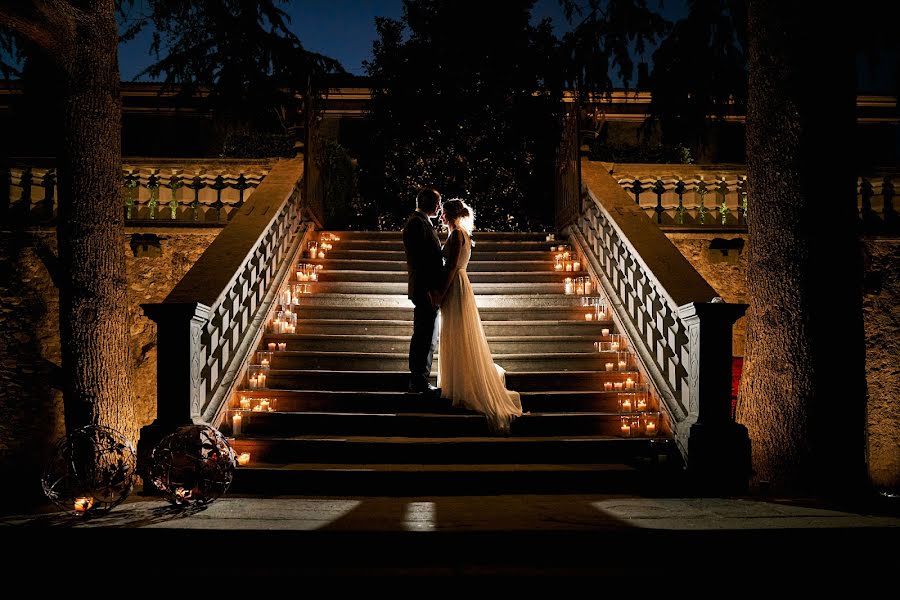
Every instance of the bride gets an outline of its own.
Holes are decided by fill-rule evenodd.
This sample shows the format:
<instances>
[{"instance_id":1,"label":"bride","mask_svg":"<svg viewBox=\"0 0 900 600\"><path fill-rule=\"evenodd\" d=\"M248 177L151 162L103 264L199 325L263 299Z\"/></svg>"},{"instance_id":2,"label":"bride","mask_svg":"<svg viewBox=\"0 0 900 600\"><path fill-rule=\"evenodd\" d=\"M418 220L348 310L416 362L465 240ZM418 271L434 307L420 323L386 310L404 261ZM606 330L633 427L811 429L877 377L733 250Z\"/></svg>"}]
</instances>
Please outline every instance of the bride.
<instances>
[{"instance_id":1,"label":"bride","mask_svg":"<svg viewBox=\"0 0 900 600\"><path fill-rule=\"evenodd\" d=\"M443 250L446 262L443 286L438 292L441 312L441 333L439 345L439 363L438 384L442 397L451 400L454 407L462 407L485 414L492 430L508 435L511 421L522 414L520 393L505 389L505 371L493 361L476 305L473 290L466 271L472 249L471 235L474 225L474 211L463 200L453 199L445 202L442 207L441 221L449 228L449 236Z\"/></svg>"}]
</instances>

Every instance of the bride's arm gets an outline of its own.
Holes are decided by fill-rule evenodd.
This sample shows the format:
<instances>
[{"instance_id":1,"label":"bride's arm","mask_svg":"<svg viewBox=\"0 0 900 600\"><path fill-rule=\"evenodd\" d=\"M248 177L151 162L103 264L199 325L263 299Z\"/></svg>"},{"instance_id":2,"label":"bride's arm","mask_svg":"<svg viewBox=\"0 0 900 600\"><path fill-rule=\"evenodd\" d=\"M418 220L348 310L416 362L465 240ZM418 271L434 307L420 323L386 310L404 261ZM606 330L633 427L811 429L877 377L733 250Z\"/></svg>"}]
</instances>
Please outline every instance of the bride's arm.
<instances>
[{"instance_id":1,"label":"bride's arm","mask_svg":"<svg viewBox=\"0 0 900 600\"><path fill-rule=\"evenodd\" d=\"M437 292L441 298L446 294L455 278L456 274L459 269L459 265L461 258L461 249L463 238L463 234L459 230L455 230L451 233L447 243L449 247L447 254L447 261L444 268L444 277L442 283Z\"/></svg>"}]
</instances>

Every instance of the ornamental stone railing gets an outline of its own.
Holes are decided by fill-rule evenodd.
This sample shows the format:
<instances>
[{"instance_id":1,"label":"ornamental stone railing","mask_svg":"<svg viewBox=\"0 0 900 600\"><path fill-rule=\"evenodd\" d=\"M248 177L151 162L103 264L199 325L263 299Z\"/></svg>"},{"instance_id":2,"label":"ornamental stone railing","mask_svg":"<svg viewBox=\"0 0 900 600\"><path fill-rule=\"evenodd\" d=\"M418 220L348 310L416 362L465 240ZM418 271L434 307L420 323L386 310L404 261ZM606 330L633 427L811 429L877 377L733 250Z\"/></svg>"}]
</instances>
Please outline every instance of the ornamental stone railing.
<instances>
[{"instance_id":1,"label":"ornamental stone railing","mask_svg":"<svg viewBox=\"0 0 900 600\"><path fill-rule=\"evenodd\" d=\"M609 173L637 206L656 224L666 229L699 228L718 228L746 230L750 204L745 165L667 165L590 162ZM900 235L900 224L896 204L896 195L900 185L900 174L892 170L857 177L857 206L863 232L867 234Z\"/></svg>"},{"instance_id":2,"label":"ornamental stone railing","mask_svg":"<svg viewBox=\"0 0 900 600\"><path fill-rule=\"evenodd\" d=\"M714 290L600 164L583 161L581 167L583 193L578 219L566 231L585 257L587 268L600 283L618 326L629 338L636 355L660 399L660 404L687 465L694 473L747 479L749 466L749 444L746 429L734 422L731 415L732 325L745 313L746 305L724 303Z\"/></svg>"},{"instance_id":3,"label":"ornamental stone railing","mask_svg":"<svg viewBox=\"0 0 900 600\"><path fill-rule=\"evenodd\" d=\"M141 445L146 448L162 435L180 425L193 423L216 424L264 330L264 321L303 241L306 230L300 219L303 158L277 162L254 194L242 207L162 303L141 305L146 315L156 322L158 330L157 420L142 432Z\"/></svg>"},{"instance_id":4,"label":"ornamental stone railing","mask_svg":"<svg viewBox=\"0 0 900 600\"><path fill-rule=\"evenodd\" d=\"M240 209L263 180L271 168L274 160L192 159L130 159L123 160L122 181L122 202L126 224L164 226L172 224L222 226ZM55 219L57 212L57 173L52 159L21 159L0 168L0 219L28 223L49 223Z\"/></svg>"}]
</instances>

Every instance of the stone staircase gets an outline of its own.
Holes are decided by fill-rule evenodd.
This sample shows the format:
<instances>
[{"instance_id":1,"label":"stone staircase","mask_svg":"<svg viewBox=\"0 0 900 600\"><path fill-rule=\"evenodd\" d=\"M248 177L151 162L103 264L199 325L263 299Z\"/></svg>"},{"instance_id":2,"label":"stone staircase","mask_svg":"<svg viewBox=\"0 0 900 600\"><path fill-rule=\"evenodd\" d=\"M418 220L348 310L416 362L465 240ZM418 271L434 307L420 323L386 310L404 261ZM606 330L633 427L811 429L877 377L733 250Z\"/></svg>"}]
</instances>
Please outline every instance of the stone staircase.
<instances>
[{"instance_id":1,"label":"stone staircase","mask_svg":"<svg viewBox=\"0 0 900 600\"><path fill-rule=\"evenodd\" d=\"M610 340L618 338L610 318L587 321L584 314L597 312L584 304L584 296L564 293L564 279L589 274L554 270L554 255L544 233L478 233L469 272L495 361L507 370L507 387L521 392L525 414L514 422L508 438L490 434L484 416L448 407L449 403L407 393L407 353L412 326L412 305L406 298L406 263L399 232L333 232L322 237L337 236L324 258L302 258L297 262L319 265L315 281L283 307L297 315L294 333L277 333L270 326L259 349L272 355L260 354L248 375L265 373L265 387L236 391L223 430L240 420L232 432L236 452L244 455L232 488L237 492L369 495L635 490L658 486L678 470L677 453L651 394L641 411L621 409L626 392L614 389L630 380L638 392L645 387L632 357L620 371L617 361L624 355L606 351ZM657 431L646 434L646 422L653 421Z\"/></svg>"}]
</instances>

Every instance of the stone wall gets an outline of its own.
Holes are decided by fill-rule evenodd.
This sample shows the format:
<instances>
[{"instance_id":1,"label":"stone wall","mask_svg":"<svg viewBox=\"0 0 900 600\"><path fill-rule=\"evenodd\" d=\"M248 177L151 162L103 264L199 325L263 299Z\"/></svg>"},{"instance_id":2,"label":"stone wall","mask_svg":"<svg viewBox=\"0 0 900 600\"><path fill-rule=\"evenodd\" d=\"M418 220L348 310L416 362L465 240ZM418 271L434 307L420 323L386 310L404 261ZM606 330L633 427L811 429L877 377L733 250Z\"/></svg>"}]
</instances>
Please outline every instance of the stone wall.
<instances>
[{"instance_id":1,"label":"stone wall","mask_svg":"<svg viewBox=\"0 0 900 600\"><path fill-rule=\"evenodd\" d=\"M727 303L748 303L746 280L747 266L747 233L683 233L666 233L670 240ZM740 318L735 325L733 335L733 356L743 356L746 325L746 318Z\"/></svg>"},{"instance_id":2,"label":"stone wall","mask_svg":"<svg viewBox=\"0 0 900 600\"><path fill-rule=\"evenodd\" d=\"M864 306L864 317L867 346L867 413L868 443L867 452L870 476L875 485L883 490L900 491L900 404L897 399L900 388L900 274L900 240L871 238L864 243L866 264ZM706 232L702 233L666 233L669 239L727 302L747 302L747 234ZM744 356L745 318L736 323L734 335L734 356Z\"/></svg>"},{"instance_id":3,"label":"stone wall","mask_svg":"<svg viewBox=\"0 0 900 600\"><path fill-rule=\"evenodd\" d=\"M867 346L867 373L868 395L867 410L868 444L867 453L872 481L881 488L900 493L900 314L900 239L869 239L865 245L866 278L863 305Z\"/></svg>"},{"instance_id":4,"label":"stone wall","mask_svg":"<svg viewBox=\"0 0 900 600\"><path fill-rule=\"evenodd\" d=\"M58 293L51 277L56 251L56 231L27 230L0 233L0 472L4 473L4 489L19 491L0 495L0 511L32 505L42 497L39 480L41 468L53 442L64 435L62 398L58 383L60 356L58 328ZM151 231L130 228L122 244L126 256L131 314L131 333L130 352L133 359L133 379L137 426L148 424L156 417L156 331L154 323L142 315L139 304L149 302L161 302L218 234L221 228L185 228Z\"/></svg>"}]
</instances>

